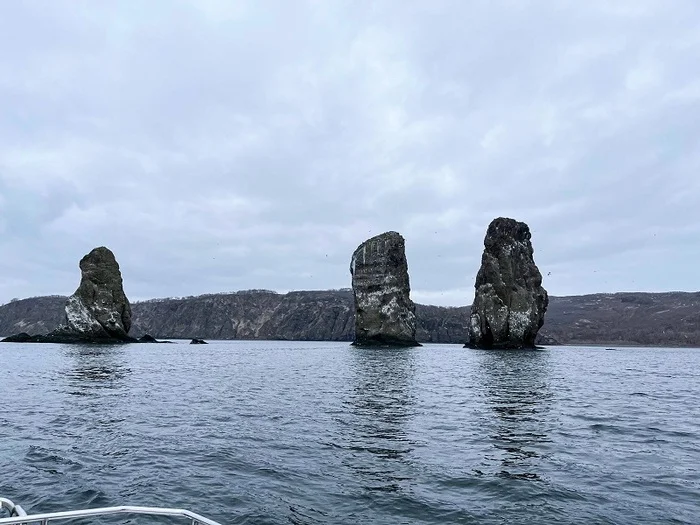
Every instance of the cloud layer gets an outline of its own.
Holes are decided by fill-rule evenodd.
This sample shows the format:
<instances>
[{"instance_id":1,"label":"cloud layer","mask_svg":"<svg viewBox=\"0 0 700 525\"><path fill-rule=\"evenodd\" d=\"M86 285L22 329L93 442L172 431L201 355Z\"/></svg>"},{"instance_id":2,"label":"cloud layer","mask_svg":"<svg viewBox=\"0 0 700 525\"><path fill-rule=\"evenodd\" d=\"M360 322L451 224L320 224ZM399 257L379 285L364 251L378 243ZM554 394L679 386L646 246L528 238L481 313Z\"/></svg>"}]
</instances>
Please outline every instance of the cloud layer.
<instances>
[{"instance_id":1,"label":"cloud layer","mask_svg":"<svg viewBox=\"0 0 700 525\"><path fill-rule=\"evenodd\" d=\"M14 297L73 292L79 280L78 260L94 246L106 245L116 252L130 299L259 288L283 290L347 287L349 255L366 237L396 229L406 238L414 301L457 306L470 303L487 225L496 216L509 216L528 222L547 290L556 295L627 290L695 290L700 289L700 69L700 4L694 0L545 1L249 1L55 2L0 4L0 277L0 304Z\"/></svg>"}]
</instances>

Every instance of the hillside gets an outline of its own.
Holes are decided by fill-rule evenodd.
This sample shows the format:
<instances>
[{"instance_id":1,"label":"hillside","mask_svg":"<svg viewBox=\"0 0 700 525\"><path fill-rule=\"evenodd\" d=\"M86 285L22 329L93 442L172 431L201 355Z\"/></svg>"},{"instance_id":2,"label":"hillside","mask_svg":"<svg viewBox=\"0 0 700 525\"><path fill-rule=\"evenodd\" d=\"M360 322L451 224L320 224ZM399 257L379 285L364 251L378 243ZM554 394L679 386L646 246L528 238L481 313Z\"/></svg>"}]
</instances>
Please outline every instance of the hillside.
<instances>
[{"instance_id":1,"label":"hillside","mask_svg":"<svg viewBox=\"0 0 700 525\"><path fill-rule=\"evenodd\" d=\"M62 320L64 315L64 306L68 297L55 295L53 296L44 296L18 300L16 299L0 307L0 335L5 336L11 335L21 332L26 332L32 334L45 334L55 329Z\"/></svg>"},{"instance_id":2,"label":"hillside","mask_svg":"<svg viewBox=\"0 0 700 525\"><path fill-rule=\"evenodd\" d=\"M163 338L246 339L318 340L350 341L353 335L352 292L347 290L301 291L284 294L261 290L183 298L159 299L133 303L133 335L138 337L146 333ZM561 297L551 297L544 328L540 331L542 343L632 345L671 346L700 346L700 293L669 292L665 293L624 293ZM0 307L0 334L8 335L24 331L32 334L49 332L61 322L66 297L48 296L13 301ZM469 307L444 307L417 305L417 339L422 342L463 343L466 339L466 329Z\"/></svg>"},{"instance_id":3,"label":"hillside","mask_svg":"<svg viewBox=\"0 0 700 525\"><path fill-rule=\"evenodd\" d=\"M547 312L543 333L565 344L624 344L658 346L700 346L700 292L689 293L681 292L668 292L664 293L630 293L600 294L551 298L550 306Z\"/></svg>"}]
</instances>

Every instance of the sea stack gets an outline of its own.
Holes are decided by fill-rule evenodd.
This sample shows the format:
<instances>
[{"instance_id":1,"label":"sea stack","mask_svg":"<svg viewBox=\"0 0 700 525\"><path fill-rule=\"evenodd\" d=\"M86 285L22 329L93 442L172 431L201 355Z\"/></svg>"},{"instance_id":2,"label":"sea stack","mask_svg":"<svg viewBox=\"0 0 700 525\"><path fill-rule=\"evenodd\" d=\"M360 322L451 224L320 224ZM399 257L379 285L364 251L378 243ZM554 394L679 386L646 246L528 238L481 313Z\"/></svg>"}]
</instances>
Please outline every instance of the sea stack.
<instances>
[{"instance_id":1,"label":"sea stack","mask_svg":"<svg viewBox=\"0 0 700 525\"><path fill-rule=\"evenodd\" d=\"M131 324L131 307L123 289L123 282L119 266L113 253L107 247L98 247L82 258L79 264L81 271L81 282L75 293L68 299L65 309L65 324L46 337L71 338L93 342L134 341L128 335Z\"/></svg>"},{"instance_id":2,"label":"sea stack","mask_svg":"<svg viewBox=\"0 0 700 525\"><path fill-rule=\"evenodd\" d=\"M475 298L471 308L468 346L474 348L534 348L538 330L542 327L548 302L547 292L542 286L542 277L534 261L530 230L527 224L508 218L497 218L489 225L484 242L485 247L475 285Z\"/></svg>"},{"instance_id":3,"label":"sea stack","mask_svg":"<svg viewBox=\"0 0 700 525\"><path fill-rule=\"evenodd\" d=\"M371 238L360 245L353 254L350 267L355 307L355 339L352 345L361 346L420 346L415 339L416 327L415 306L410 297L410 287L404 239L399 233L391 231Z\"/></svg>"}]
</instances>

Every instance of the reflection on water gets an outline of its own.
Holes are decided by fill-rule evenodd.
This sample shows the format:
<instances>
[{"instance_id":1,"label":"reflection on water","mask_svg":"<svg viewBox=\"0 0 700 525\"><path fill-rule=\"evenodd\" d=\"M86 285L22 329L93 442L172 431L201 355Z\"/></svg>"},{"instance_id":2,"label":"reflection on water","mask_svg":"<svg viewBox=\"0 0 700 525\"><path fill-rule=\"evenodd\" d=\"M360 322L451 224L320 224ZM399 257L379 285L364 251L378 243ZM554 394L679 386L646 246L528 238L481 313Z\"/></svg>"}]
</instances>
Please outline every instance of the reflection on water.
<instances>
[{"instance_id":1,"label":"reflection on water","mask_svg":"<svg viewBox=\"0 0 700 525\"><path fill-rule=\"evenodd\" d=\"M488 459L500 462L501 476L528 479L539 479L537 472L538 461L542 444L551 441L546 433L545 415L551 408L552 394L549 383L549 355L547 351L504 351L479 351L479 379L484 398L494 414L495 433L491 436L495 444L496 454Z\"/></svg>"},{"instance_id":2,"label":"reflection on water","mask_svg":"<svg viewBox=\"0 0 700 525\"><path fill-rule=\"evenodd\" d=\"M412 451L412 444L408 437L406 425L412 416L412 400L411 387L415 370L415 349L372 349L352 348L352 388L346 404L350 414L348 440L350 448L354 453L352 466L366 490L397 492L401 482L410 479L407 472L406 456Z\"/></svg>"},{"instance_id":3,"label":"reflection on water","mask_svg":"<svg viewBox=\"0 0 700 525\"><path fill-rule=\"evenodd\" d=\"M466 350L456 345L430 345L402 352L360 350L341 343L214 342L194 359L183 346L100 348L5 343L0 352L6 372L0 376L0 397L6 409L0 416L0 493L37 512L119 504L185 506L224 523L438 524L443 523L516 524L563 523L697 523L700 494L700 351L688 349L626 349L616 353L594 348L559 348L531 353ZM119 424L106 422L107 417L125 419Z\"/></svg>"},{"instance_id":4,"label":"reflection on water","mask_svg":"<svg viewBox=\"0 0 700 525\"><path fill-rule=\"evenodd\" d=\"M82 400L85 413L90 415L90 426L102 432L115 432L125 420L121 406L124 402L129 383L128 378L132 370L126 365L127 355L123 348L116 346L93 346L75 345L68 347L66 351L69 367L61 372L64 383L68 394Z\"/></svg>"},{"instance_id":5,"label":"reflection on water","mask_svg":"<svg viewBox=\"0 0 700 525\"><path fill-rule=\"evenodd\" d=\"M131 371L125 364L126 357L123 349L116 347L92 347L75 345L68 347L66 354L69 358L72 366L64 372L69 386L74 390L70 392L72 395L91 396L101 395L99 390L106 389L113 389L121 387L124 379Z\"/></svg>"}]
</instances>

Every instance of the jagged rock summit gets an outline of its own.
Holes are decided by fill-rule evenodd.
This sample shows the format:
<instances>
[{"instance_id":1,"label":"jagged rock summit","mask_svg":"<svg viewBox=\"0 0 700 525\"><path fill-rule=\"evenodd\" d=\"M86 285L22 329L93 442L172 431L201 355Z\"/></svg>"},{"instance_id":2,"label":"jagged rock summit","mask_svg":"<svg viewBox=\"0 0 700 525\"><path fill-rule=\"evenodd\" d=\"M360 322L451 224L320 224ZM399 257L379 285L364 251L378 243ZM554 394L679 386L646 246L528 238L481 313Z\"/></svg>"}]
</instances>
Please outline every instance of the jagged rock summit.
<instances>
[{"instance_id":1,"label":"jagged rock summit","mask_svg":"<svg viewBox=\"0 0 700 525\"><path fill-rule=\"evenodd\" d=\"M415 304L410 300L410 287L404 239L399 233L391 231L371 238L360 245L353 254L350 267L355 307L355 339L353 344L357 346L420 346L415 339L416 329Z\"/></svg>"},{"instance_id":2,"label":"jagged rock summit","mask_svg":"<svg viewBox=\"0 0 700 525\"><path fill-rule=\"evenodd\" d=\"M470 315L468 347L477 348L534 348L538 330L542 327L548 302L547 292L542 286L542 277L534 261L530 230L527 224L508 218L497 218L489 225L484 242L485 247L475 285L476 292Z\"/></svg>"}]
</instances>

